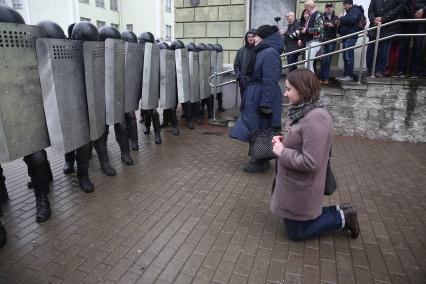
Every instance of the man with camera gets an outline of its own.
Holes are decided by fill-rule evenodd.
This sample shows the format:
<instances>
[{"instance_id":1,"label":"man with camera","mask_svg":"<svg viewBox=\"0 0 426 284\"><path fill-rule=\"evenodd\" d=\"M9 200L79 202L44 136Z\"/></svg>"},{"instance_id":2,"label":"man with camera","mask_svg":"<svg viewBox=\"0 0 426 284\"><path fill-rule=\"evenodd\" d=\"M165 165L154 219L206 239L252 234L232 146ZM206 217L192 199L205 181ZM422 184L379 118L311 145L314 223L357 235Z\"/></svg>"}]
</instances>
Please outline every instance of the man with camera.
<instances>
[{"instance_id":1,"label":"man with camera","mask_svg":"<svg viewBox=\"0 0 426 284\"><path fill-rule=\"evenodd\" d=\"M295 17L295 13L293 12L288 12L285 17L288 24L287 30L283 33L285 46L285 52L288 53L299 49L298 43L298 39L300 35L300 22ZM294 54L287 55L287 64L291 64L297 62L299 53L292 53ZM293 70L297 69L297 65L293 65L288 68L289 72L293 71Z\"/></svg>"}]
</instances>

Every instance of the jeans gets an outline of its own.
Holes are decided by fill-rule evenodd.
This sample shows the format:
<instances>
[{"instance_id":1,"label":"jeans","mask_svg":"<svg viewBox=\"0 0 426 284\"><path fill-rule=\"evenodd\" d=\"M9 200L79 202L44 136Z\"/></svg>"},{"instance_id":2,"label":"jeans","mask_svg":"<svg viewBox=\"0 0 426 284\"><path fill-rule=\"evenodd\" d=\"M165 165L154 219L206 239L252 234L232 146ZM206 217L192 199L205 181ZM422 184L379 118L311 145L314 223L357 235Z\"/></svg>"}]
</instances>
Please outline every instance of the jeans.
<instances>
[{"instance_id":1,"label":"jeans","mask_svg":"<svg viewBox=\"0 0 426 284\"><path fill-rule=\"evenodd\" d=\"M316 237L324 233L329 232L340 230L342 229L342 219L340 211L336 210L336 206L332 206L328 207L323 207L321 215L317 218L313 220L303 221L284 219L286 229L289 239L294 240L303 240Z\"/></svg>"},{"instance_id":2,"label":"jeans","mask_svg":"<svg viewBox=\"0 0 426 284\"><path fill-rule=\"evenodd\" d=\"M287 56L287 63L289 64L294 63L298 61L298 57L299 53L293 53L295 54L291 54ZM293 71L293 70L297 69L297 65L293 65L295 66L292 66L288 68L289 72Z\"/></svg>"},{"instance_id":3,"label":"jeans","mask_svg":"<svg viewBox=\"0 0 426 284\"><path fill-rule=\"evenodd\" d=\"M375 73L383 73L387 64L388 60L389 51L391 43L391 42L392 41L388 40L383 42L379 42L378 46ZM375 44L369 44L367 48L366 61L368 72L370 75L372 71L374 56Z\"/></svg>"},{"instance_id":4,"label":"jeans","mask_svg":"<svg viewBox=\"0 0 426 284\"><path fill-rule=\"evenodd\" d=\"M344 76L353 76L354 66L354 51L353 49L348 51L343 52L344 70ZM357 39L355 38L346 38L348 39L343 39L342 43L342 47L343 49L347 48L352 47L356 44Z\"/></svg>"},{"instance_id":5,"label":"jeans","mask_svg":"<svg viewBox=\"0 0 426 284\"><path fill-rule=\"evenodd\" d=\"M307 42L306 47L312 46L310 47L314 46L315 47L311 48L309 57L310 59L314 58L320 49L321 47L318 45L320 44L319 40L313 40L311 41ZM314 74L314 63L312 59L310 62L306 62L305 64L305 68L307 68L313 72ZM308 54L309 50L308 48L305 52L305 57L306 61L308 58ZM308 67L309 65L309 69Z\"/></svg>"},{"instance_id":6,"label":"jeans","mask_svg":"<svg viewBox=\"0 0 426 284\"><path fill-rule=\"evenodd\" d=\"M332 57L332 55L331 55L324 58L322 58L321 67L321 79L324 80L329 80L329 74ZM323 46L324 54L326 54L335 51L336 45L335 41L334 43L330 43Z\"/></svg>"},{"instance_id":7,"label":"jeans","mask_svg":"<svg viewBox=\"0 0 426 284\"><path fill-rule=\"evenodd\" d=\"M426 72L425 63L423 57L423 43L425 39L424 37L414 37L413 47L410 60L409 58L410 46L411 37L404 37L400 39L401 43L399 57L398 72L404 72L419 74ZM403 30L404 33L409 33L411 32L416 33L424 33L426 30L426 24L413 24L406 23L406 30ZM409 59L411 63L407 71Z\"/></svg>"}]
</instances>

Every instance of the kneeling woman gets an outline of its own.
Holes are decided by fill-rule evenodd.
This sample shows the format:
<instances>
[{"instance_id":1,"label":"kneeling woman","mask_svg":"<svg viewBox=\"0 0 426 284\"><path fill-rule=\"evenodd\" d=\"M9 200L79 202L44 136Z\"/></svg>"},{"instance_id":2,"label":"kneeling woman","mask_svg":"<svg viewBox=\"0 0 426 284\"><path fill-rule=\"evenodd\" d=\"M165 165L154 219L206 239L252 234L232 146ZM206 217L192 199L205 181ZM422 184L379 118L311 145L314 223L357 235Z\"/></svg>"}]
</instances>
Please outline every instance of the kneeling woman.
<instances>
[{"instance_id":1,"label":"kneeling woman","mask_svg":"<svg viewBox=\"0 0 426 284\"><path fill-rule=\"evenodd\" d=\"M333 121L331 116L323 107L319 98L320 88L319 81L312 72L307 69L299 69L289 73L286 82L286 90L284 96L288 97L290 104L288 114L288 121L285 126L283 136L275 136L272 141L274 152L277 156L277 171L270 205L272 213L284 219L286 230L290 239L295 240L302 240L316 237L323 233L340 230L350 231L351 238L357 238L359 234L359 226L356 213L349 203L338 206L322 207L327 166L333 135Z\"/></svg>"}]
</instances>

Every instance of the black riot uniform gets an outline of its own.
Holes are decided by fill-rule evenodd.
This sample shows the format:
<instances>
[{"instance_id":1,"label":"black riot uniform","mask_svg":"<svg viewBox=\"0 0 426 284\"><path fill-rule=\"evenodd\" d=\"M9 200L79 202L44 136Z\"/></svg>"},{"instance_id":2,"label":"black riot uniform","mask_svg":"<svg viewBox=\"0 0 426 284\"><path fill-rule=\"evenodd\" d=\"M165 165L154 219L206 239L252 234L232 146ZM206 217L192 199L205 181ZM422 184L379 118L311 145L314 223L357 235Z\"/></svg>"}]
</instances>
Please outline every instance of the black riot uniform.
<instances>
[{"instance_id":1,"label":"black riot uniform","mask_svg":"<svg viewBox=\"0 0 426 284\"><path fill-rule=\"evenodd\" d=\"M41 150L24 157L23 159L27 166L29 175L31 179L31 186L33 187L36 201L36 222L42 222L47 221L51 215L51 210L48 198L49 189L49 185L53 178L45 150ZM25 24L23 18L14 10L5 6L0 6L0 22L20 24ZM0 180L1 200L0 204L8 200L8 197L5 185L5 179L3 175L3 171L1 169L0 176ZM0 248L6 242L6 233L4 227L0 224Z\"/></svg>"},{"instance_id":2,"label":"black riot uniform","mask_svg":"<svg viewBox=\"0 0 426 284\"><path fill-rule=\"evenodd\" d=\"M122 162L126 165L133 165L134 162L130 155L130 146L128 136L128 132L126 124L125 118L123 117L121 122L115 123L114 126L115 136L116 140L119 145L121 153L121 158ZM99 30L100 40L104 42L107 38L116 39L121 39L121 35L118 30L112 27L104 27ZM106 147L109 131L109 127L107 127L102 142L106 151ZM99 143L95 141L94 144L95 150L98 152L99 147L98 146Z\"/></svg>"},{"instance_id":3,"label":"black riot uniform","mask_svg":"<svg viewBox=\"0 0 426 284\"><path fill-rule=\"evenodd\" d=\"M163 110L163 123L161 124L161 128L163 128L167 127L169 122L172 124L173 129L173 133L176 137L180 134L178 126L177 118L176 113L178 99L178 95L176 91L176 105L172 108ZM171 49L171 47L165 42L163 42L158 44L159 48L162 49ZM176 86L177 84L176 79L174 83ZM177 91L177 86L176 89Z\"/></svg>"},{"instance_id":4,"label":"black riot uniform","mask_svg":"<svg viewBox=\"0 0 426 284\"><path fill-rule=\"evenodd\" d=\"M204 114L205 106L207 106L208 119L214 118L213 117L213 100L212 96L210 96L206 98L201 100L201 107L200 105L201 111L201 115L203 118ZM201 43L200 43L198 44L197 45L197 49L200 51L204 51L208 50L213 51L214 49L214 48L205 44Z\"/></svg>"},{"instance_id":5,"label":"black riot uniform","mask_svg":"<svg viewBox=\"0 0 426 284\"><path fill-rule=\"evenodd\" d=\"M151 123L152 122L154 130L155 138L155 144L160 144L162 143L161 136L161 131L160 120L159 115L156 109L144 110L141 107L141 115L142 119L141 119L144 123L146 129L143 134L148 134L150 133L150 129ZM155 40L153 34L149 32L143 32L138 39L139 43L143 44L146 43L155 43Z\"/></svg>"},{"instance_id":6,"label":"black riot uniform","mask_svg":"<svg viewBox=\"0 0 426 284\"><path fill-rule=\"evenodd\" d=\"M0 164L0 219L2 216L2 203L7 202L9 199L5 184L5 178L3 174L3 170ZM6 231L4 227L0 221L0 250L6 243L6 237L7 239Z\"/></svg>"},{"instance_id":7,"label":"black riot uniform","mask_svg":"<svg viewBox=\"0 0 426 284\"><path fill-rule=\"evenodd\" d=\"M130 141L131 147L132 150L135 151L139 150L138 140L138 136L137 121L135 111L131 112L125 113L125 120L127 128L128 133L128 137ZM129 42L138 43L137 37L133 32L129 31L121 32L121 36L123 40Z\"/></svg>"},{"instance_id":8,"label":"black riot uniform","mask_svg":"<svg viewBox=\"0 0 426 284\"><path fill-rule=\"evenodd\" d=\"M187 119L187 113L189 116L190 114L193 120L194 118L197 124L201 124L201 118L202 118L200 110L200 102L197 102L193 103L189 102L188 105L189 112L187 109L186 113L184 108L184 112L183 116ZM186 47L188 50L188 52L200 52L194 43L189 43Z\"/></svg>"},{"instance_id":9,"label":"black riot uniform","mask_svg":"<svg viewBox=\"0 0 426 284\"><path fill-rule=\"evenodd\" d=\"M190 129L194 129L193 119L192 114L192 106L190 101L182 103L181 104L182 108L184 117L185 117L187 123L187 127ZM186 48L184 43L183 42L179 40L176 40L171 43L170 48L173 50L180 49L184 49ZM178 97L178 94L175 95ZM178 103L178 100L175 101ZM175 110L176 112L176 107Z\"/></svg>"},{"instance_id":10,"label":"black riot uniform","mask_svg":"<svg viewBox=\"0 0 426 284\"><path fill-rule=\"evenodd\" d=\"M80 187L84 192L88 193L94 191L94 187L90 179L88 170L89 168L90 153L91 153L90 143L89 143L71 152L65 154L65 163L63 171L65 175L74 172L74 161L77 160L77 175ZM65 34L61 27L57 24L53 22L49 21L42 21L36 25L43 27L46 31L47 38L61 39L65 39ZM72 27L75 25L71 25Z\"/></svg>"}]
</instances>

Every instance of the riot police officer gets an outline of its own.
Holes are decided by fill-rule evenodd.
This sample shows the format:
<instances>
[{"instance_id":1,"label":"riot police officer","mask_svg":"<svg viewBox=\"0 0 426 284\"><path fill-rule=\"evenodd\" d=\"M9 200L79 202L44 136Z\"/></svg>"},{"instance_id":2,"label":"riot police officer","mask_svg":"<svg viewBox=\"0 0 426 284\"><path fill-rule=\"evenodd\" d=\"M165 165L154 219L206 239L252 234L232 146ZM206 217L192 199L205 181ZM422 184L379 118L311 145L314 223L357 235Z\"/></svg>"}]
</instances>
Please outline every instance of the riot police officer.
<instances>
[{"instance_id":1,"label":"riot police officer","mask_svg":"<svg viewBox=\"0 0 426 284\"><path fill-rule=\"evenodd\" d=\"M161 133L160 120L159 115L156 109L151 109L147 110L141 108L141 118L143 115L143 121L145 125L146 130L145 128L144 134L149 134L150 132L151 120L153 125L155 137L155 144L161 144L162 142L161 137ZM139 43L143 44L147 43L151 43L153 44L155 43L155 39L152 33L148 32L143 32L138 39Z\"/></svg>"},{"instance_id":2,"label":"riot police officer","mask_svg":"<svg viewBox=\"0 0 426 284\"><path fill-rule=\"evenodd\" d=\"M121 153L121 158L122 162L126 165L133 165L134 162L130 155L130 146L128 136L128 132L124 116L120 122L114 124L114 128L116 140L119 146ZM106 27L101 28L99 32L100 40L104 41L109 38L114 39L121 39L121 35L119 31L113 27L109 27L105 26ZM107 138L109 131L107 126L104 142L106 145L107 141ZM95 148L96 150L96 145Z\"/></svg>"},{"instance_id":3,"label":"riot police officer","mask_svg":"<svg viewBox=\"0 0 426 284\"><path fill-rule=\"evenodd\" d=\"M128 132L128 137L130 141L132 150L135 151L139 150L138 140L138 136L137 121L135 112L133 111L134 112L129 112L125 113L125 120ZM121 36L124 41L135 43L138 43L137 37L133 32L129 31L121 32Z\"/></svg>"},{"instance_id":4,"label":"riot police officer","mask_svg":"<svg viewBox=\"0 0 426 284\"><path fill-rule=\"evenodd\" d=\"M204 115L205 107L207 107L208 119L214 118L213 117L213 100L211 95L201 100L200 108L201 116L202 118ZM202 43L198 43L196 46L199 51L214 51L214 47L210 46L207 45ZM210 57L208 63L210 64Z\"/></svg>"},{"instance_id":5,"label":"riot police officer","mask_svg":"<svg viewBox=\"0 0 426 284\"><path fill-rule=\"evenodd\" d=\"M42 222L47 221L51 215L51 210L48 198L49 186L51 174L50 167L45 150L40 150L24 157L24 161L27 165L28 171L34 191L36 202L36 222ZM14 10L5 6L0 6L0 22L20 24L25 24L25 23L21 15ZM5 190L3 175L1 176L3 190ZM25 82L21 83L25 85Z\"/></svg>"},{"instance_id":6,"label":"riot police officer","mask_svg":"<svg viewBox=\"0 0 426 284\"><path fill-rule=\"evenodd\" d=\"M63 170L64 174L69 174L74 172L74 161L77 160L77 176L79 185L83 192L89 193L94 191L94 186L90 179L89 174L89 164L91 149L90 142L82 146L77 149L65 154L65 164ZM61 27L57 24L53 22L49 21L43 21L37 24L45 29L47 38L60 39L65 39L65 34Z\"/></svg>"}]
</instances>

